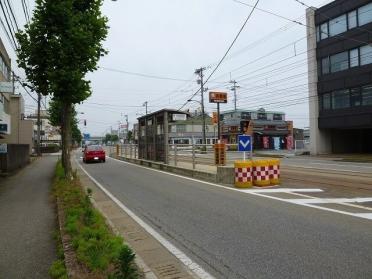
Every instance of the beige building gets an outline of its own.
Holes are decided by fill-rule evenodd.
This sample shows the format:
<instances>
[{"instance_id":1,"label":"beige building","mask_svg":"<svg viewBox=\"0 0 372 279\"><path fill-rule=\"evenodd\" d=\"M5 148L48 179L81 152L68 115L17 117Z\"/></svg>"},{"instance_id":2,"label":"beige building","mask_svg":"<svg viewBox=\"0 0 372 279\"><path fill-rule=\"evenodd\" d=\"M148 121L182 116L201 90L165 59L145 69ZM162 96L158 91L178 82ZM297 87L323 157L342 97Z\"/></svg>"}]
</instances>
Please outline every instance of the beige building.
<instances>
[{"instance_id":1,"label":"beige building","mask_svg":"<svg viewBox=\"0 0 372 279\"><path fill-rule=\"evenodd\" d=\"M40 113L41 129L40 131L41 145L51 143L59 144L61 143L61 139L60 128L52 125L51 124L49 120L49 115L47 110L41 110ZM33 132L34 138L36 141L37 135L37 110L35 113L27 116L27 120L33 121Z\"/></svg>"},{"instance_id":2,"label":"beige building","mask_svg":"<svg viewBox=\"0 0 372 279\"><path fill-rule=\"evenodd\" d=\"M30 148L30 154L32 153L33 139L33 120L24 120L24 101L22 95L3 93L6 105L5 106L5 113L9 115L10 119L7 131L6 133L0 134L0 143L19 144L28 144Z\"/></svg>"},{"instance_id":3,"label":"beige building","mask_svg":"<svg viewBox=\"0 0 372 279\"><path fill-rule=\"evenodd\" d=\"M0 144L6 143L11 144L28 144L30 149L30 154L32 151L32 144L33 122L29 120L24 120L24 100L22 95L14 94L14 87L10 82L11 70L11 61L0 38L0 81L1 85L0 98Z\"/></svg>"}]
</instances>

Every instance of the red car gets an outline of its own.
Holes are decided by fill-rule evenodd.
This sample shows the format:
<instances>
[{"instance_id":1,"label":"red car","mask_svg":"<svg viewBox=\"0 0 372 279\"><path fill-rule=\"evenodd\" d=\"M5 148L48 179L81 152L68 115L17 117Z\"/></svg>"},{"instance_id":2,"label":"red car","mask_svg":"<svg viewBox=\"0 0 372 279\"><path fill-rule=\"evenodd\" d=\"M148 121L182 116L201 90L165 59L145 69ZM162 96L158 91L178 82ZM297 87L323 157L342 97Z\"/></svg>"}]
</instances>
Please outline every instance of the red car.
<instances>
[{"instance_id":1,"label":"red car","mask_svg":"<svg viewBox=\"0 0 372 279\"><path fill-rule=\"evenodd\" d=\"M99 145L89 145L91 146L86 146L83 152L83 162L86 163L95 161L96 162L105 162L105 159L106 157L104 149Z\"/></svg>"}]
</instances>

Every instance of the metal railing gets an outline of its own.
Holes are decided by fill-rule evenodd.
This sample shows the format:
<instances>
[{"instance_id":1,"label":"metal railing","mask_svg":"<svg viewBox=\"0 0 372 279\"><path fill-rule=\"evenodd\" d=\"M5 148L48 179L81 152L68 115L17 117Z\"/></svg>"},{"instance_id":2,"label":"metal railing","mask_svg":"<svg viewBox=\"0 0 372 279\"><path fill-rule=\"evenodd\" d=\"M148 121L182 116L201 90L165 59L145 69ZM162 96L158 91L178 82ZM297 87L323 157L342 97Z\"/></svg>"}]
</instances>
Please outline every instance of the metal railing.
<instances>
[{"instance_id":1,"label":"metal railing","mask_svg":"<svg viewBox=\"0 0 372 279\"><path fill-rule=\"evenodd\" d=\"M214 144L169 144L167 147L168 151L167 164L175 166L187 166L193 169L203 166L215 166L215 161ZM119 155L126 158L139 159L138 150L138 144L121 144L119 147ZM241 157L240 153L236 152L237 148L237 144L227 144L226 147L227 151L226 156L226 163L232 162L237 159ZM116 147L112 145L109 149L110 154L116 154Z\"/></svg>"}]
</instances>

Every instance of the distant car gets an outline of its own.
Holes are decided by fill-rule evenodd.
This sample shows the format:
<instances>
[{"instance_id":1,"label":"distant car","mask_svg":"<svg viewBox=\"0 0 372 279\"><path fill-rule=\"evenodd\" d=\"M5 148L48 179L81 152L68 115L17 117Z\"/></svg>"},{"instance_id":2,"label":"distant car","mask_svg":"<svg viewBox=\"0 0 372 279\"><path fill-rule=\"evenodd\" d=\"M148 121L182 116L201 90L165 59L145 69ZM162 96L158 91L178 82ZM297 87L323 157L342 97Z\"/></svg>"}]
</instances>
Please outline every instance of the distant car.
<instances>
[{"instance_id":1,"label":"distant car","mask_svg":"<svg viewBox=\"0 0 372 279\"><path fill-rule=\"evenodd\" d=\"M93 162L105 162L105 159L106 157L104 149L99 145L88 145L90 146L86 146L83 151L83 161L84 163Z\"/></svg>"}]
</instances>

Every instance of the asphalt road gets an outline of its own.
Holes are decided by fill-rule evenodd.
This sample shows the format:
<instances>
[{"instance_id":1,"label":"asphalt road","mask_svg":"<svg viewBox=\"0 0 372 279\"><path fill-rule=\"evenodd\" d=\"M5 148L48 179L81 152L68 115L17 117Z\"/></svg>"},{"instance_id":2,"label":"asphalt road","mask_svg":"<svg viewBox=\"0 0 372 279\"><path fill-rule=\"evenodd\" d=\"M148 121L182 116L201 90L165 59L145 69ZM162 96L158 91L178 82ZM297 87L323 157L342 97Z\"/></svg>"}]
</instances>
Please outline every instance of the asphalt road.
<instances>
[{"instance_id":1,"label":"asphalt road","mask_svg":"<svg viewBox=\"0 0 372 279\"><path fill-rule=\"evenodd\" d=\"M234 191L190 180L119 162L110 159L104 164L83 164L84 168L111 193L146 222L206 270L217 278L372 278L372 221L368 220L288 203Z\"/></svg>"},{"instance_id":2,"label":"asphalt road","mask_svg":"<svg viewBox=\"0 0 372 279\"><path fill-rule=\"evenodd\" d=\"M321 169L330 169L340 171L351 172L355 172L372 173L372 163L362 163L342 161L340 162L327 158L320 159L308 156L294 156L292 157L284 158L280 158L282 166L287 166L308 168ZM213 164L214 154L212 152L205 154L196 154L197 161L201 163L203 162L207 164ZM237 160L242 160L243 156L241 152L237 152L227 151L227 164L233 164ZM179 157L178 161L184 161L191 162L191 152L179 151L178 155ZM173 156L172 151L169 155ZM174 159L171 157L171 161Z\"/></svg>"}]
</instances>

